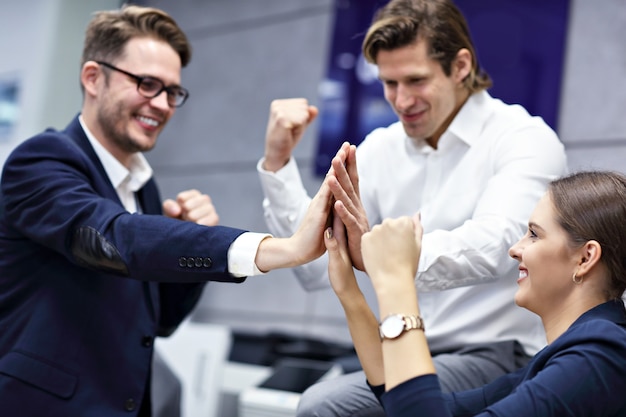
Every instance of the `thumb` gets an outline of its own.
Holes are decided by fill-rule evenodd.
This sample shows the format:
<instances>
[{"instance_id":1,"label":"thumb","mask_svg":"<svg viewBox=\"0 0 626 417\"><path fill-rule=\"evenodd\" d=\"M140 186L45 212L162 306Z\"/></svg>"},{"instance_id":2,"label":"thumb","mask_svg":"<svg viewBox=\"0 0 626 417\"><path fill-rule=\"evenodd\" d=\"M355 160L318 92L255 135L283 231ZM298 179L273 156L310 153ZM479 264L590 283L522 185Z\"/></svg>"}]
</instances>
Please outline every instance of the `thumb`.
<instances>
[{"instance_id":1,"label":"thumb","mask_svg":"<svg viewBox=\"0 0 626 417\"><path fill-rule=\"evenodd\" d=\"M182 212L182 210L180 206L177 202L172 199L166 199L163 203L163 207L162 205L164 215L165 215L172 218L179 218Z\"/></svg>"},{"instance_id":2,"label":"thumb","mask_svg":"<svg viewBox=\"0 0 626 417\"><path fill-rule=\"evenodd\" d=\"M317 117L319 113L319 111L317 107L313 106L309 106L309 120L308 118L307 124L311 124Z\"/></svg>"},{"instance_id":3,"label":"thumb","mask_svg":"<svg viewBox=\"0 0 626 417\"><path fill-rule=\"evenodd\" d=\"M333 252L337 252L338 246L338 245L337 241L334 236L332 227L329 227L325 230L324 235L324 241L326 248L329 252L329 253Z\"/></svg>"}]
</instances>

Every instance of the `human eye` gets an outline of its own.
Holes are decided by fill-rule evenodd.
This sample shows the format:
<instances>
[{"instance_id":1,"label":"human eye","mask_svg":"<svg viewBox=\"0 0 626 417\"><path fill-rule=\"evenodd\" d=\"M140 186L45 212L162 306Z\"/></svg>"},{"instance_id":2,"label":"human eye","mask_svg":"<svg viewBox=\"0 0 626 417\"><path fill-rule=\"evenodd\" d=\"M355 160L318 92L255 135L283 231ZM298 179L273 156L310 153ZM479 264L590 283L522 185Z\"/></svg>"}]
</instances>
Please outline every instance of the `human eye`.
<instances>
[{"instance_id":1,"label":"human eye","mask_svg":"<svg viewBox=\"0 0 626 417\"><path fill-rule=\"evenodd\" d=\"M419 85L425 82L426 79L423 77L414 77L409 80L411 85Z\"/></svg>"},{"instance_id":2,"label":"human eye","mask_svg":"<svg viewBox=\"0 0 626 417\"><path fill-rule=\"evenodd\" d=\"M140 85L140 89L147 94L155 94L160 91L163 87L163 83L159 80L155 78L149 77L144 77L141 81Z\"/></svg>"},{"instance_id":3,"label":"human eye","mask_svg":"<svg viewBox=\"0 0 626 417\"><path fill-rule=\"evenodd\" d=\"M535 231L534 231L532 227L529 227L527 232L528 236L532 239L537 239L538 237L538 236Z\"/></svg>"}]
</instances>

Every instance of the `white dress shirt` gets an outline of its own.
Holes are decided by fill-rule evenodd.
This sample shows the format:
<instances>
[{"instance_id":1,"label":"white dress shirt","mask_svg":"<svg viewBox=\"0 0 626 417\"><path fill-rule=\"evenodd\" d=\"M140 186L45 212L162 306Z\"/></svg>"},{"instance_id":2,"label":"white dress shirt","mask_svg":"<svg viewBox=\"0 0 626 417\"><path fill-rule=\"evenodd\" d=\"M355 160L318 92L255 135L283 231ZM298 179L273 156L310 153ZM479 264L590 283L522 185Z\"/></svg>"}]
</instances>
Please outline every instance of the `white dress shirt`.
<instances>
[{"instance_id":1,"label":"white dress shirt","mask_svg":"<svg viewBox=\"0 0 626 417\"><path fill-rule=\"evenodd\" d=\"M556 135L539 117L532 117L520 106L506 104L482 91L471 96L439 140L436 150L423 141L417 142L407 136L400 122L372 131L357 148L357 164L360 180L360 195L371 226L387 218L411 215L419 211L424 229L423 244L416 281L421 312L426 324L426 332L431 350L452 350L470 343L485 343L514 339L521 342L528 354L532 354L545 345L545 336L537 316L515 305L513 298L517 288L517 262L508 256L508 249L525 233L529 216L551 180L566 173L566 159L563 147ZM310 200L301 181L294 158L276 174L263 170L261 160L257 166L265 196L263 204L267 226L277 237L291 235L302 218ZM294 270L305 289L328 287L327 256Z\"/></svg>"},{"instance_id":2,"label":"white dress shirt","mask_svg":"<svg viewBox=\"0 0 626 417\"><path fill-rule=\"evenodd\" d=\"M89 141L102 164L125 209L132 214L141 211L136 199L136 192L142 188L152 177L153 171L143 154L135 153L131 158L131 165L129 169L119 162L95 137L86 126L81 115L79 121ZM246 276L260 275L265 274L258 269L254 261L260 242L271 235L251 232L246 232L239 236L231 245L228 252L228 267L231 274L241 277Z\"/></svg>"}]
</instances>

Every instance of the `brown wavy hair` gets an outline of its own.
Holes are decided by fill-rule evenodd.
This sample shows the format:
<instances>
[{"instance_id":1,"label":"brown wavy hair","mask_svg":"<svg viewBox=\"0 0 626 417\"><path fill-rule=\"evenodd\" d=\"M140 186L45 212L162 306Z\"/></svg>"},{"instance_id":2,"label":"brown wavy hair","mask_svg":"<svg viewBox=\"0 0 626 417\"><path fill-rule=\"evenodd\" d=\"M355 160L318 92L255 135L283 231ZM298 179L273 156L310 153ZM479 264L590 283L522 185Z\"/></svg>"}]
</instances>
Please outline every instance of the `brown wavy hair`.
<instances>
[{"instance_id":1,"label":"brown wavy hair","mask_svg":"<svg viewBox=\"0 0 626 417\"><path fill-rule=\"evenodd\" d=\"M108 61L113 61L121 55L125 46L129 40L139 37L147 37L157 39L168 43L180 56L182 68L188 64L191 58L191 46L186 36L171 16L159 9L132 5L124 5L119 10L101 11L95 13L86 30L83 53L81 60L81 66L89 60Z\"/></svg>"},{"instance_id":2,"label":"brown wavy hair","mask_svg":"<svg viewBox=\"0 0 626 417\"><path fill-rule=\"evenodd\" d=\"M588 171L576 173L556 180L549 184L548 191L557 215L557 221L569 236L570 244L573 248L580 247L588 241L593 239L601 245L601 261L605 265L609 275L606 290L608 299L617 299L621 297L626 289L626 176L620 173L608 171Z\"/></svg>"},{"instance_id":3,"label":"brown wavy hair","mask_svg":"<svg viewBox=\"0 0 626 417\"><path fill-rule=\"evenodd\" d=\"M467 49L472 57L472 69L464 81L465 86L471 94L491 87L492 81L488 74L480 68L471 38L466 20L458 8L450 0L392 0L375 14L373 21L366 34L362 46L362 51L367 61L374 64L379 51L383 50L387 51L411 45L419 39L425 40L428 44L428 51L429 57L439 62L444 72L448 77L451 73L451 66L459 50L463 48Z\"/></svg>"}]
</instances>

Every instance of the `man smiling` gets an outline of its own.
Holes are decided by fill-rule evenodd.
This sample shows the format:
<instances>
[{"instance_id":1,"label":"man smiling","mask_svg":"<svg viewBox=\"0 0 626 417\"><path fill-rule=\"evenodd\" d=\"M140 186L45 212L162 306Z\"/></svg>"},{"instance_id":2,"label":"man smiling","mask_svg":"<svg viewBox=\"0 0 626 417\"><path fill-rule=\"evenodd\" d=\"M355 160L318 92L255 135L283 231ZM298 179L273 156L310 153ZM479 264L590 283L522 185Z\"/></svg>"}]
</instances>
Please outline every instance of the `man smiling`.
<instances>
[{"instance_id":1,"label":"man smiling","mask_svg":"<svg viewBox=\"0 0 626 417\"><path fill-rule=\"evenodd\" d=\"M336 199L335 211L346 226L351 258L356 268L364 270L360 248L361 236L383 220L420 212L424 231L424 245L415 279L429 343L443 390L448 391L476 388L525 363L545 342L538 319L513 304L517 272L506 251L524 231L526 220L550 180L566 171L566 155L556 135L541 118L532 116L519 105L510 105L488 95L491 79L480 67L465 19L451 0L392 0L377 13L366 34L362 50L366 59L377 66L386 99L398 117L398 122L371 132L357 148L344 144L326 179ZM309 203L291 152L319 112L303 98L273 101L267 129L264 159L259 161L258 169L266 199L263 203L268 228L277 235L289 235L300 224ZM316 384L303 393L297 412L298 417L384 416L384 412L366 384L364 373L358 372ZM326 257L294 270L305 289L328 287Z\"/></svg>"},{"instance_id":2,"label":"man smiling","mask_svg":"<svg viewBox=\"0 0 626 417\"><path fill-rule=\"evenodd\" d=\"M308 222L287 240L217 225L218 218L209 197L194 190L182 191L175 200L161 201L151 169L142 153L153 148L162 129L190 94L181 85L181 68L188 64L192 52L184 34L171 17L158 9L128 6L118 10L97 13L87 28L80 75L84 99L81 113L62 131L48 130L22 143L11 153L4 166L1 185L0 236L0 402L3 415L28 417L113 416L151 416L150 375L155 336L169 336L196 304L206 281L241 282L248 276L313 260L324 251L322 236L329 210L330 194L327 185L322 186Z\"/></svg>"}]
</instances>

